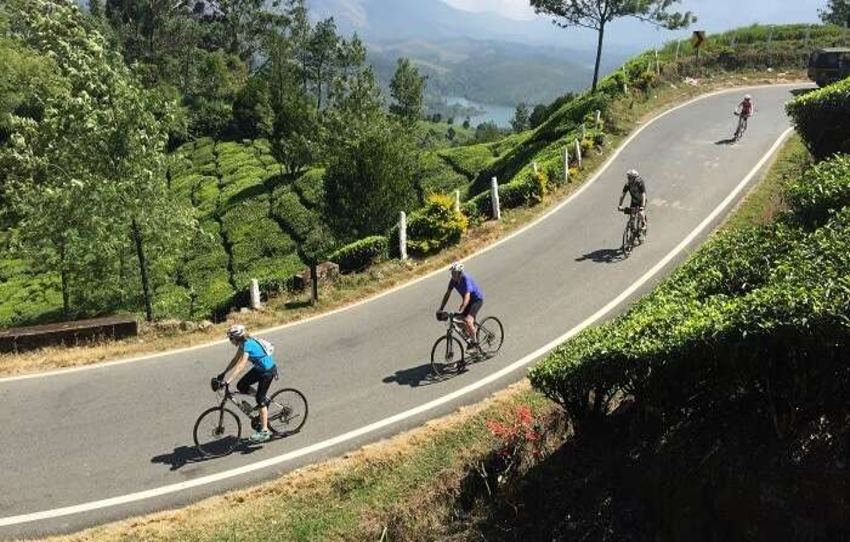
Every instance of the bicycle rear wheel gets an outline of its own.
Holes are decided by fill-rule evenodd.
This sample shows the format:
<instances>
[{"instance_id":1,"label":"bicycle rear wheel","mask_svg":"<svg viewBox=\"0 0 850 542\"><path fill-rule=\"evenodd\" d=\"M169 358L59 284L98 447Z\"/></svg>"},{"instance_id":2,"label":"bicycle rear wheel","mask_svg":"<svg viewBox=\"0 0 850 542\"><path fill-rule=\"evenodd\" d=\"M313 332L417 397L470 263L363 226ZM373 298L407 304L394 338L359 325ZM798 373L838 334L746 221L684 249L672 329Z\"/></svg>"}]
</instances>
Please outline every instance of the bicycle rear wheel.
<instances>
[{"instance_id":1,"label":"bicycle rear wheel","mask_svg":"<svg viewBox=\"0 0 850 542\"><path fill-rule=\"evenodd\" d=\"M446 336L441 336L435 343L432 349L431 356L431 363L432 371L438 376L447 374L452 372L456 372L464 361L464 351L461 341L452 335L450 342Z\"/></svg>"},{"instance_id":2,"label":"bicycle rear wheel","mask_svg":"<svg viewBox=\"0 0 850 542\"><path fill-rule=\"evenodd\" d=\"M201 414L195 424L193 431L193 437L197 448L206 456L216 457L230 454L239 442L241 434L241 422L238 416L232 411L223 407L212 407Z\"/></svg>"},{"instance_id":3,"label":"bicycle rear wheel","mask_svg":"<svg viewBox=\"0 0 850 542\"><path fill-rule=\"evenodd\" d=\"M275 435L286 436L299 432L306 422L308 414L308 404L304 395L298 390L288 388L277 391L270 399L268 415L268 427Z\"/></svg>"},{"instance_id":4,"label":"bicycle rear wheel","mask_svg":"<svg viewBox=\"0 0 850 542\"><path fill-rule=\"evenodd\" d=\"M504 329L502 324L496 317L490 316L481 321L478 327L476 340L482 353L487 357L491 357L498 353L503 343L504 337Z\"/></svg>"}]
</instances>

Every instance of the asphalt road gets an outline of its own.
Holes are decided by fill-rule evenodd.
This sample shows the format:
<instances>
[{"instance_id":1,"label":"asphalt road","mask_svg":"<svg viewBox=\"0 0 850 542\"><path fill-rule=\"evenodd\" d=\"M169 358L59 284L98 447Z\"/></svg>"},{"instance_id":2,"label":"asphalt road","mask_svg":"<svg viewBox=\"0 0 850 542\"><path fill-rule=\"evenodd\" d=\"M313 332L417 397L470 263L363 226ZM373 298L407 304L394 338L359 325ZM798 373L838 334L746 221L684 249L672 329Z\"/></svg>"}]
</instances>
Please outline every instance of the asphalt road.
<instances>
[{"instance_id":1,"label":"asphalt road","mask_svg":"<svg viewBox=\"0 0 850 542\"><path fill-rule=\"evenodd\" d=\"M215 402L207 383L234 354L229 344L217 344L128 363L21 380L0 380L0 471L0 538L71 531L109 520L181 505L224 490L254 483L386 437L479 399L523 377L529 355L573 329L626 291L609 317L650 288L708 234L730 207L706 221L777 144L790 125L783 111L793 86L751 88L757 112L743 141L736 145L717 144L731 135L736 119L731 115L743 91L705 97L653 121L627 145L594 182L548 217L495 247L467 260L465 265L486 293L481 316L498 315L506 326L506 341L500 355L454 378L437 382L429 378L428 361L432 344L445 328L432 316L449 280L445 271L350 309L263 335L275 343L283 377L274 386L289 385L302 389L310 401L310 418L300 434L215 460L199 461L192 448L192 425L200 412ZM649 186L649 240L624 261L616 257L626 216L615 212L626 169L638 168ZM703 228L683 251L671 253L702 224ZM641 278L640 288L626 293ZM650 277L644 276L655 267L659 272ZM456 295L448 308L456 308Z\"/></svg>"}]
</instances>

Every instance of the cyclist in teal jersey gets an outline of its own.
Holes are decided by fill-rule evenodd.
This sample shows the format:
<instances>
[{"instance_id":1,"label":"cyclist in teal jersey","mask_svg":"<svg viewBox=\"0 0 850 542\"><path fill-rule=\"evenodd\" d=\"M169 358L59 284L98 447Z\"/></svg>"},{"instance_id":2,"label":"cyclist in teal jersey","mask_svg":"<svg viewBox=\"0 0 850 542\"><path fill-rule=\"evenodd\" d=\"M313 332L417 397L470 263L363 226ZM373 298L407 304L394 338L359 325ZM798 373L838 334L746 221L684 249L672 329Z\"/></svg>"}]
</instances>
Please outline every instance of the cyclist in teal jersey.
<instances>
[{"instance_id":1,"label":"cyclist in teal jersey","mask_svg":"<svg viewBox=\"0 0 850 542\"><path fill-rule=\"evenodd\" d=\"M274 358L264 345L258 340L248 335L245 325L237 324L230 327L227 332L227 337L233 345L238 347L236 354L227 367L217 378L222 384L227 384L250 363L253 367L237 382L237 388L240 393L249 394L253 391L253 384L257 384L255 397L262 427L250 437L251 441L256 443L268 441L271 437L271 433L268 428L268 407L269 401L267 393L272 381L277 377L277 368ZM227 377L230 372L230 378Z\"/></svg>"}]
</instances>

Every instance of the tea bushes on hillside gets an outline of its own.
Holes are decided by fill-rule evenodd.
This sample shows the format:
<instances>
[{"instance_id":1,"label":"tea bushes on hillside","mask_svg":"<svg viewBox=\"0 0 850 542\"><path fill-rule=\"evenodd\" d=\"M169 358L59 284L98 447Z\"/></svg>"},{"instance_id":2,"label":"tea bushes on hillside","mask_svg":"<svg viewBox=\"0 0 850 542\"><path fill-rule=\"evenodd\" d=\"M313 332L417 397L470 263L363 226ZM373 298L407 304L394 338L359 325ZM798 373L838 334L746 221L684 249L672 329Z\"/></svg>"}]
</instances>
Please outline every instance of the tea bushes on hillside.
<instances>
[{"instance_id":1,"label":"tea bushes on hillside","mask_svg":"<svg viewBox=\"0 0 850 542\"><path fill-rule=\"evenodd\" d=\"M285 229L292 233L299 241L303 241L312 230L317 227L321 220L318 214L304 206L299 197L290 186L283 186L275 191L272 197L271 215L284 225Z\"/></svg>"},{"instance_id":2,"label":"tea bushes on hillside","mask_svg":"<svg viewBox=\"0 0 850 542\"><path fill-rule=\"evenodd\" d=\"M809 224L821 223L828 217L830 210L850 205L850 155L839 155L830 160L816 165L798 180L789 185L786 191L787 199L798 218Z\"/></svg>"}]
</instances>

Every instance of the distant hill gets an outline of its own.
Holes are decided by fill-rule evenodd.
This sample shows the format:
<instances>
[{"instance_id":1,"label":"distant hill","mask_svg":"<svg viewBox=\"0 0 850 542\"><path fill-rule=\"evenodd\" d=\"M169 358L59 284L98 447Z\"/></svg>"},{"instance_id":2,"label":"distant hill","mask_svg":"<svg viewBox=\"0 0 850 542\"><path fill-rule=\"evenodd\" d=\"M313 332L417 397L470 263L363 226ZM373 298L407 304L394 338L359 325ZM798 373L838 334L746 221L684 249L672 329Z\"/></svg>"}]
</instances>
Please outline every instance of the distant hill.
<instances>
[{"instance_id":1,"label":"distant hill","mask_svg":"<svg viewBox=\"0 0 850 542\"><path fill-rule=\"evenodd\" d=\"M531 104L547 103L568 92L580 91L588 86L592 76L593 54L539 46L533 46L515 43L466 39L454 39L441 42L419 39L369 44L369 58L383 84L387 84L395 71L397 57L412 58L422 74L429 76L426 91L429 97L461 96L480 103L514 106L521 101ZM626 59L619 55L609 55L603 68L607 71L621 64Z\"/></svg>"}]
</instances>

